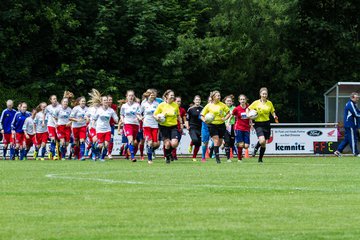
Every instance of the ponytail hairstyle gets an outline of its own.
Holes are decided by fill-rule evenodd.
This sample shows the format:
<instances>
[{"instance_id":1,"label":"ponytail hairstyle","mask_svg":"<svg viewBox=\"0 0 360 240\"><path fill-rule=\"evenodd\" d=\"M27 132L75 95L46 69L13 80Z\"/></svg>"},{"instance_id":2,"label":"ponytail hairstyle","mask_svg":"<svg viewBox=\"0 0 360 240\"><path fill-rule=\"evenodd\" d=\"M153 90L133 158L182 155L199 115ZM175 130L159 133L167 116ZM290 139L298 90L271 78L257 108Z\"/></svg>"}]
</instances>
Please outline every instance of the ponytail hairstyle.
<instances>
[{"instance_id":1,"label":"ponytail hairstyle","mask_svg":"<svg viewBox=\"0 0 360 240\"><path fill-rule=\"evenodd\" d=\"M64 93L63 98L67 98L69 102L69 106L75 107L73 106L75 106L75 102L74 95L72 92L68 91L64 91Z\"/></svg>"},{"instance_id":2,"label":"ponytail hairstyle","mask_svg":"<svg viewBox=\"0 0 360 240\"><path fill-rule=\"evenodd\" d=\"M49 98L49 102L51 103L51 99L54 97L58 98L57 97L57 96L53 94L53 96L52 94Z\"/></svg>"},{"instance_id":3,"label":"ponytail hairstyle","mask_svg":"<svg viewBox=\"0 0 360 240\"><path fill-rule=\"evenodd\" d=\"M88 93L90 97L89 102L88 100L89 106L95 107L98 107L101 103L102 98L101 94L98 90L94 89L92 89L90 93Z\"/></svg>"},{"instance_id":4,"label":"ponytail hairstyle","mask_svg":"<svg viewBox=\"0 0 360 240\"><path fill-rule=\"evenodd\" d=\"M245 94L241 94L238 96L238 100L240 103L240 98L243 97L245 98L247 104L248 100L248 99L246 95Z\"/></svg>"},{"instance_id":5,"label":"ponytail hairstyle","mask_svg":"<svg viewBox=\"0 0 360 240\"><path fill-rule=\"evenodd\" d=\"M163 95L163 99L166 103L166 101L168 98L168 96L170 92L175 92L173 90L169 89L165 91Z\"/></svg>"},{"instance_id":6,"label":"ponytail hairstyle","mask_svg":"<svg viewBox=\"0 0 360 240\"><path fill-rule=\"evenodd\" d=\"M35 108L36 112L37 113L42 111L41 106L41 105L45 104L46 106L46 102L42 102Z\"/></svg>"}]
</instances>

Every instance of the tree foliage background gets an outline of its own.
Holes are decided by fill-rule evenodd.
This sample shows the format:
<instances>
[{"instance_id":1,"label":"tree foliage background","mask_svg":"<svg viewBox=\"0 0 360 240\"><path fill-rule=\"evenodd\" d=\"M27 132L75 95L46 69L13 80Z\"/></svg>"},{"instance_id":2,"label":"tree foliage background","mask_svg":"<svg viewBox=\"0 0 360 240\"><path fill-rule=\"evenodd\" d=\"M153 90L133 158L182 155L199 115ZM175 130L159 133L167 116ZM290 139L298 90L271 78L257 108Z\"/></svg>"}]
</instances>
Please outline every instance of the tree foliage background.
<instances>
[{"instance_id":1,"label":"tree foliage background","mask_svg":"<svg viewBox=\"0 0 360 240\"><path fill-rule=\"evenodd\" d=\"M218 89L224 95L245 93L251 101L257 99L259 87L268 86L272 100L282 121L293 122L314 122L323 121L323 92L339 81L360 81L360 43L359 39L360 15L360 0L321 0L317 1L303 0L200 0L111 0L37 1L3 0L0 8L0 100L2 105L7 98L28 102L33 107L53 94L61 96L64 90L73 91L77 96L86 95L91 88L97 88L104 93L114 95L115 99L123 98L127 89L135 89L138 96L148 88L153 87L161 92L169 88L174 89L177 95L181 95L185 104L189 104L195 94L199 94L205 100L211 90Z\"/></svg>"}]
</instances>

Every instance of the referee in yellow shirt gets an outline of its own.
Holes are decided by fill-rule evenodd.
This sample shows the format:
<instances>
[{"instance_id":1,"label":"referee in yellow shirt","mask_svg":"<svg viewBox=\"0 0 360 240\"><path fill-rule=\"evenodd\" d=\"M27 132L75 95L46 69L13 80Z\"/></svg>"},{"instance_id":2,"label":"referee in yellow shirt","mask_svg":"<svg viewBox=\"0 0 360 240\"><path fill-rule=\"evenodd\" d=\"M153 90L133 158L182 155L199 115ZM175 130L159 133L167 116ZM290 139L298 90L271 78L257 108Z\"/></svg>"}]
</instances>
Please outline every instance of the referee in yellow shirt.
<instances>
[{"instance_id":1,"label":"referee in yellow shirt","mask_svg":"<svg viewBox=\"0 0 360 240\"><path fill-rule=\"evenodd\" d=\"M204 108L201 113L201 119L206 123L207 123L210 135L214 143L214 150L216 158L216 163L221 163L219 155L219 147L222 143L225 135L226 129L225 122L230 116L230 110L227 105L221 102L221 96L219 91L214 91L210 93L211 102L207 104ZM205 121L205 115L208 113L212 113L214 116L214 120L210 123Z\"/></svg>"},{"instance_id":2,"label":"referee in yellow shirt","mask_svg":"<svg viewBox=\"0 0 360 240\"><path fill-rule=\"evenodd\" d=\"M162 138L165 150L166 158L166 163L170 165L171 158L171 154L172 150L177 148L179 142L178 138L179 138L177 127L177 123L181 120L179 112L179 106L175 101L174 103L175 97L175 93L171 90L167 90L163 95L164 102L160 103L157 107L153 115L155 119L159 122L159 128ZM165 121L161 122L160 115L162 113L165 117Z\"/></svg>"},{"instance_id":3,"label":"referee in yellow shirt","mask_svg":"<svg viewBox=\"0 0 360 240\"><path fill-rule=\"evenodd\" d=\"M257 136L259 141L258 142L254 149L253 156L255 158L256 153L261 145L260 152L258 162L261 163L263 162L263 158L266 148L266 142L270 137L271 132L270 123L270 117L269 119L270 113L276 121L278 118L275 113L274 107L271 101L268 100L268 89L264 87L259 90L260 99L255 101L250 105L246 111L248 116L250 110L255 110L258 114L257 118L253 121Z\"/></svg>"}]
</instances>

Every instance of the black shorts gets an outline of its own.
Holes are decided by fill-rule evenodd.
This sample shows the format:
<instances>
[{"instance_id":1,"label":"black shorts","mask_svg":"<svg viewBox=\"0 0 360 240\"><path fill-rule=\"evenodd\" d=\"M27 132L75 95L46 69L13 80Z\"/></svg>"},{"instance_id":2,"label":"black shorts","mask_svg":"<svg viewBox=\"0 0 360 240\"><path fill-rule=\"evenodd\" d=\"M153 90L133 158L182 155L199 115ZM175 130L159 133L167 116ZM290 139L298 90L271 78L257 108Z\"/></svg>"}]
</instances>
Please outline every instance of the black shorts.
<instances>
[{"instance_id":1,"label":"black shorts","mask_svg":"<svg viewBox=\"0 0 360 240\"><path fill-rule=\"evenodd\" d=\"M179 139L179 133L177 127L177 125L168 127L160 125L159 124L159 128L162 138L163 141L167 139Z\"/></svg>"},{"instance_id":2,"label":"black shorts","mask_svg":"<svg viewBox=\"0 0 360 240\"><path fill-rule=\"evenodd\" d=\"M208 124L208 126L209 132L211 137L215 136L219 136L219 138L224 138L226 130L226 128L225 123L221 124Z\"/></svg>"},{"instance_id":3,"label":"black shorts","mask_svg":"<svg viewBox=\"0 0 360 240\"><path fill-rule=\"evenodd\" d=\"M264 136L267 141L270 137L271 132L270 121L265 121L267 122L255 122L254 127L256 131L257 137Z\"/></svg>"},{"instance_id":4,"label":"black shorts","mask_svg":"<svg viewBox=\"0 0 360 240\"><path fill-rule=\"evenodd\" d=\"M235 142L235 136L234 125L231 125L231 132L230 132L226 130L224 138L225 143L229 146L234 146Z\"/></svg>"},{"instance_id":5,"label":"black shorts","mask_svg":"<svg viewBox=\"0 0 360 240\"><path fill-rule=\"evenodd\" d=\"M201 128L190 127L189 132L190 137L192 141L195 146L201 146Z\"/></svg>"}]
</instances>

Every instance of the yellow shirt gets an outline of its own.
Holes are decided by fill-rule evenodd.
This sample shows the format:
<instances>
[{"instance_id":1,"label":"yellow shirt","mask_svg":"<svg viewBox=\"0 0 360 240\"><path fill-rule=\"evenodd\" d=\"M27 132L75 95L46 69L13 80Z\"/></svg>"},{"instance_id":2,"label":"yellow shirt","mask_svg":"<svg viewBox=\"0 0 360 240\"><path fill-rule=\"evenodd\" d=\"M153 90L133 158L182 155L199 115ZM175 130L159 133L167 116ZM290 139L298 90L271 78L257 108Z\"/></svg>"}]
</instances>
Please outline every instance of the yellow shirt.
<instances>
[{"instance_id":1,"label":"yellow shirt","mask_svg":"<svg viewBox=\"0 0 360 240\"><path fill-rule=\"evenodd\" d=\"M274 107L271 101L268 100L264 103L259 100L255 100L248 108L251 110L256 110L258 114L258 116L255 120L255 122L261 122L270 121L270 117L269 119L270 113L273 114L275 111Z\"/></svg>"},{"instance_id":2,"label":"yellow shirt","mask_svg":"<svg viewBox=\"0 0 360 240\"><path fill-rule=\"evenodd\" d=\"M165 120L163 123L159 123L160 125L168 127L172 126L176 126L179 114L179 107L177 103L173 102L170 104L169 104L165 102L161 102L157 107L154 113L154 115L163 114L165 115Z\"/></svg>"},{"instance_id":3,"label":"yellow shirt","mask_svg":"<svg viewBox=\"0 0 360 240\"><path fill-rule=\"evenodd\" d=\"M202 111L201 115L204 116L208 113L210 113L214 114L215 117L213 122L211 122L211 124L215 124L217 125L222 124L224 123L223 119L227 114L230 110L227 106L227 105L221 102L217 102L219 103L210 103L206 105Z\"/></svg>"}]
</instances>

